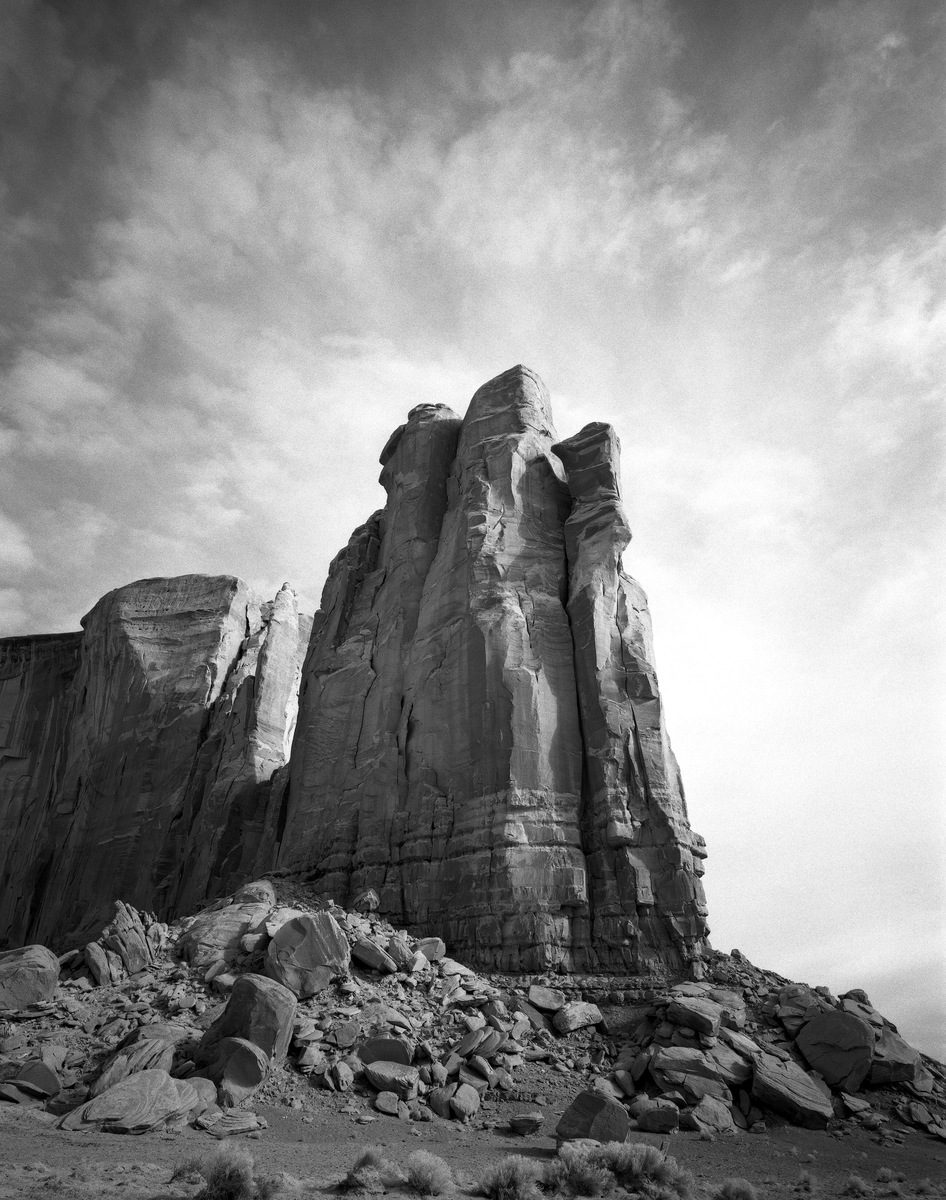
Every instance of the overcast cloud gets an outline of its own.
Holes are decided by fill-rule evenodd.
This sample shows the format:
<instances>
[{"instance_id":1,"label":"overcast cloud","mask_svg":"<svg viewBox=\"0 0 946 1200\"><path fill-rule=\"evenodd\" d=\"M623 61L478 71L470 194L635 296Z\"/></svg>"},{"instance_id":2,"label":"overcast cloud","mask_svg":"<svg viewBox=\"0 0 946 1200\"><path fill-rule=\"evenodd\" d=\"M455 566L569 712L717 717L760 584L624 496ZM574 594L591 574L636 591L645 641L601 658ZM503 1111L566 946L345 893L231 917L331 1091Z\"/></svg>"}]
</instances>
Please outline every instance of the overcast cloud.
<instances>
[{"instance_id":1,"label":"overcast cloud","mask_svg":"<svg viewBox=\"0 0 946 1200\"><path fill-rule=\"evenodd\" d=\"M626 497L635 534L625 562L651 595L661 681L695 826L709 841L707 884L714 944L812 984L864 988L909 1037L946 1058L942 1031L944 854L941 646L944 297L941 6L931 2L472 2L44 3L10 0L0 7L0 269L0 632L68 630L106 590L143 576L232 571L270 595L287 579L314 610L329 559L379 502L377 453L411 405L439 400L461 411L478 384L519 361L546 379L562 436L592 419L612 421L623 441Z\"/></svg>"}]
</instances>

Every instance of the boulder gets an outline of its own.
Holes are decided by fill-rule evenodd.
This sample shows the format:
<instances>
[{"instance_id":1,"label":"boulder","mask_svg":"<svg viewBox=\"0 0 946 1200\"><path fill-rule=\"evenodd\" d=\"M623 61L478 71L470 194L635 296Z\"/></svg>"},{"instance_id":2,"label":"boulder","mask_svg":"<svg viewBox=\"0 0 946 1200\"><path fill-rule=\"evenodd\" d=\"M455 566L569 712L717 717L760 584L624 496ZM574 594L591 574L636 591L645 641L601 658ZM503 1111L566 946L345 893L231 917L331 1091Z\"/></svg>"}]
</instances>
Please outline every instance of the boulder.
<instances>
[{"instance_id":1,"label":"boulder","mask_svg":"<svg viewBox=\"0 0 946 1200\"><path fill-rule=\"evenodd\" d=\"M420 939L414 942L414 950L424 955L425 959L431 963L436 962L444 958L446 954L446 946L443 940L438 937L430 937Z\"/></svg>"},{"instance_id":2,"label":"boulder","mask_svg":"<svg viewBox=\"0 0 946 1200\"><path fill-rule=\"evenodd\" d=\"M361 1061L366 1064L381 1061L410 1065L413 1061L414 1053L413 1046L404 1038L385 1038L379 1037L367 1039L357 1046L356 1051Z\"/></svg>"},{"instance_id":3,"label":"boulder","mask_svg":"<svg viewBox=\"0 0 946 1200\"><path fill-rule=\"evenodd\" d=\"M352 956L360 964L383 973L396 973L397 965L387 952L374 942L365 938L360 938L352 945L351 952Z\"/></svg>"},{"instance_id":4,"label":"boulder","mask_svg":"<svg viewBox=\"0 0 946 1200\"><path fill-rule=\"evenodd\" d=\"M870 1025L851 1013L831 1009L820 1013L802 1026L795 1040L795 1044L809 1066L820 1074L830 1087L856 1093L868 1075L874 1055L874 1032Z\"/></svg>"},{"instance_id":5,"label":"boulder","mask_svg":"<svg viewBox=\"0 0 946 1200\"><path fill-rule=\"evenodd\" d=\"M140 1032L136 1030L133 1035L125 1039L119 1048L108 1060L99 1076L92 1085L91 1096L102 1094L124 1078L143 1070L159 1069L170 1073L175 1055L175 1042L158 1036L151 1038L134 1036Z\"/></svg>"},{"instance_id":6,"label":"boulder","mask_svg":"<svg viewBox=\"0 0 946 1200\"><path fill-rule=\"evenodd\" d=\"M253 1094L266 1077L270 1064L269 1056L256 1044L243 1038L227 1037L217 1043L212 1057L206 1068L208 1076L218 1086L218 1103L223 1107L236 1107Z\"/></svg>"},{"instance_id":7,"label":"boulder","mask_svg":"<svg viewBox=\"0 0 946 1200\"><path fill-rule=\"evenodd\" d=\"M365 1075L369 1083L378 1091L394 1091L402 1100L409 1100L416 1097L418 1088L419 1074L416 1067L396 1062L376 1061L365 1065Z\"/></svg>"},{"instance_id":8,"label":"boulder","mask_svg":"<svg viewBox=\"0 0 946 1200\"><path fill-rule=\"evenodd\" d=\"M924 1071L920 1052L913 1048L897 1033L888 1027L884 1027L880 1032L874 1044L874 1053L867 1081L869 1087L879 1087L897 1083L914 1083L920 1073Z\"/></svg>"},{"instance_id":9,"label":"boulder","mask_svg":"<svg viewBox=\"0 0 946 1200\"><path fill-rule=\"evenodd\" d=\"M770 1054L762 1053L755 1058L751 1095L761 1106L773 1109L794 1123L809 1128L825 1128L828 1122L834 1115L831 1101L811 1078L792 1061L784 1061Z\"/></svg>"},{"instance_id":10,"label":"boulder","mask_svg":"<svg viewBox=\"0 0 946 1200\"><path fill-rule=\"evenodd\" d=\"M689 1104L696 1104L704 1095L711 1095L728 1104L731 1100L729 1087L718 1066L706 1053L694 1047L681 1047L671 1046L658 1048L651 1060L649 1069L652 1077L662 1091L680 1090Z\"/></svg>"},{"instance_id":11,"label":"boulder","mask_svg":"<svg viewBox=\"0 0 946 1200\"><path fill-rule=\"evenodd\" d=\"M581 1028L598 1024L603 1021L603 1016L596 1004L579 1001L573 1001L566 1004L552 1015L552 1024L559 1033L566 1034Z\"/></svg>"},{"instance_id":12,"label":"boulder","mask_svg":"<svg viewBox=\"0 0 946 1200\"><path fill-rule=\"evenodd\" d=\"M480 1106L480 1097L478 1091L473 1087L462 1082L451 1097L449 1102L453 1114L462 1121L467 1121L477 1114Z\"/></svg>"},{"instance_id":13,"label":"boulder","mask_svg":"<svg viewBox=\"0 0 946 1200\"><path fill-rule=\"evenodd\" d=\"M443 1119L452 1119L453 1113L450 1102L458 1088L458 1084L452 1083L431 1090L428 1094L427 1098L430 1110Z\"/></svg>"},{"instance_id":14,"label":"boulder","mask_svg":"<svg viewBox=\"0 0 946 1200\"><path fill-rule=\"evenodd\" d=\"M102 946L97 942L90 942L84 948L84 958L88 969L97 985L103 986L111 983L111 975L108 958Z\"/></svg>"},{"instance_id":15,"label":"boulder","mask_svg":"<svg viewBox=\"0 0 946 1200\"><path fill-rule=\"evenodd\" d=\"M776 1014L788 1033L794 1036L799 1032L803 1025L830 1007L822 997L804 984L790 984L779 990Z\"/></svg>"},{"instance_id":16,"label":"boulder","mask_svg":"<svg viewBox=\"0 0 946 1200\"><path fill-rule=\"evenodd\" d=\"M538 1133L544 1123L544 1116L541 1112L534 1111L515 1114L509 1118L509 1125L510 1131L520 1136L527 1136Z\"/></svg>"},{"instance_id":17,"label":"boulder","mask_svg":"<svg viewBox=\"0 0 946 1200\"><path fill-rule=\"evenodd\" d=\"M667 1007L667 1018L673 1023L713 1037L718 1034L723 1014L722 1006L709 999L689 996L676 996Z\"/></svg>"},{"instance_id":18,"label":"boulder","mask_svg":"<svg viewBox=\"0 0 946 1200\"><path fill-rule=\"evenodd\" d=\"M42 945L29 945L21 948L0 953L0 1012L17 1010L48 1001L54 994L58 983L60 968L57 956Z\"/></svg>"},{"instance_id":19,"label":"boulder","mask_svg":"<svg viewBox=\"0 0 946 1200\"><path fill-rule=\"evenodd\" d=\"M245 902L234 901L210 907L188 923L177 943L178 952L195 967L206 969L219 960L231 964L241 952L241 941L244 935L262 930L272 902L247 895Z\"/></svg>"},{"instance_id":20,"label":"boulder","mask_svg":"<svg viewBox=\"0 0 946 1200\"><path fill-rule=\"evenodd\" d=\"M667 1099L658 1099L649 1106L637 1112L636 1117L639 1129L643 1132L662 1134L669 1133L679 1128L680 1122L679 1110L676 1104Z\"/></svg>"},{"instance_id":21,"label":"boulder","mask_svg":"<svg viewBox=\"0 0 946 1200\"><path fill-rule=\"evenodd\" d=\"M718 1135L735 1131L737 1127L734 1121L731 1105L715 1097L707 1095L702 1098L696 1106L680 1119L681 1126L703 1133Z\"/></svg>"},{"instance_id":22,"label":"boulder","mask_svg":"<svg viewBox=\"0 0 946 1200\"><path fill-rule=\"evenodd\" d=\"M229 1037L243 1038L254 1043L272 1059L281 1060L288 1050L296 1009L296 998L289 989L269 978L254 974L247 974L237 978L224 1011L213 1023L204 1035L195 1053L195 1060L199 1065L211 1062L220 1041Z\"/></svg>"},{"instance_id":23,"label":"boulder","mask_svg":"<svg viewBox=\"0 0 946 1200\"><path fill-rule=\"evenodd\" d=\"M565 994L562 990L536 985L531 985L528 992L528 1002L543 1012L556 1013L565 1006L566 1000Z\"/></svg>"},{"instance_id":24,"label":"boulder","mask_svg":"<svg viewBox=\"0 0 946 1200\"><path fill-rule=\"evenodd\" d=\"M325 990L334 974L347 970L351 956L348 941L335 919L327 911L295 917L283 924L272 938L267 949L265 969L267 975L287 987L300 999L309 997Z\"/></svg>"},{"instance_id":25,"label":"boulder","mask_svg":"<svg viewBox=\"0 0 946 1200\"><path fill-rule=\"evenodd\" d=\"M21 1063L12 1079L18 1085L25 1084L45 1097L50 1098L57 1096L62 1089L62 1082L57 1072L39 1058L31 1058Z\"/></svg>"},{"instance_id":26,"label":"boulder","mask_svg":"<svg viewBox=\"0 0 946 1200\"><path fill-rule=\"evenodd\" d=\"M150 966L153 960L152 950L142 918L136 909L120 901L116 901L112 918L98 939L106 951L110 950L117 954L121 960L125 973L134 975Z\"/></svg>"},{"instance_id":27,"label":"boulder","mask_svg":"<svg viewBox=\"0 0 946 1200\"><path fill-rule=\"evenodd\" d=\"M600 1142L625 1141L630 1128L628 1113L622 1105L594 1090L585 1090L578 1094L562 1115L556 1127L556 1137L564 1141L587 1138L592 1138Z\"/></svg>"},{"instance_id":28,"label":"boulder","mask_svg":"<svg viewBox=\"0 0 946 1200\"><path fill-rule=\"evenodd\" d=\"M193 1086L186 1081L174 1079L164 1070L146 1070L124 1079L102 1094L88 1101L60 1118L57 1127L68 1130L98 1129L104 1132L127 1133L142 1133L155 1130L182 1127L190 1112L200 1106L200 1096Z\"/></svg>"}]
</instances>

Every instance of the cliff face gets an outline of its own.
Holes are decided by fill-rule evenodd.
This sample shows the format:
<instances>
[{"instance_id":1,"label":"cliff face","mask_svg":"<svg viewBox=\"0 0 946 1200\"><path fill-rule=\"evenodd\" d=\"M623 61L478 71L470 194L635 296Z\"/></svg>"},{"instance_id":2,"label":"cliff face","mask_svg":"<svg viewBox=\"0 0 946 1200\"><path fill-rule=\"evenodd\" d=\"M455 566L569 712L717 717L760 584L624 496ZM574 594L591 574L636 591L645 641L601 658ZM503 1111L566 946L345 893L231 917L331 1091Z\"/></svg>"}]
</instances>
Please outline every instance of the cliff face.
<instances>
[{"instance_id":1,"label":"cliff face","mask_svg":"<svg viewBox=\"0 0 946 1200\"><path fill-rule=\"evenodd\" d=\"M536 970L560 963L578 970L676 968L703 953L706 930L701 875L702 841L690 831L676 764L667 741L653 667L645 596L621 570L620 556L630 537L618 492L618 440L607 426L591 426L569 442L557 443L545 388L532 372L516 367L478 390L463 421L443 407L415 409L381 455L388 505L359 529L332 565L303 676L299 723L279 825L278 866L312 871L318 889L344 903L367 887L378 892L382 911L398 922L438 933L468 959L506 969Z\"/></svg>"},{"instance_id":2,"label":"cliff face","mask_svg":"<svg viewBox=\"0 0 946 1200\"><path fill-rule=\"evenodd\" d=\"M170 916L271 869L303 872L321 894L348 905L366 888L377 892L382 913L396 922L442 938L469 961L506 970L677 971L706 951L705 905L700 880L703 842L690 830L678 771L667 738L654 669L646 598L620 566L630 535L619 492L619 444L611 428L592 424L565 442L557 440L545 387L533 373L519 366L478 389L463 420L442 404L416 407L381 452L385 507L357 529L332 565L315 622L300 617L288 587L267 605L231 576L145 580L108 594L84 619L82 635L0 641L0 829L13 834L0 840L0 946L34 940L73 945L99 929L117 898Z\"/></svg>"},{"instance_id":3,"label":"cliff face","mask_svg":"<svg viewBox=\"0 0 946 1200\"><path fill-rule=\"evenodd\" d=\"M11 760L5 749L0 775L4 805L3 828L16 824L0 873L0 941L75 942L99 930L119 896L138 906L166 910L181 893L190 901L224 887L241 862L232 845L231 821L240 813L248 828L265 803L270 775L285 759L295 717L300 647L308 632L308 621L300 625L292 593L284 589L273 604L262 606L241 581L228 577L185 576L175 579L143 580L108 594L83 619L84 633L50 641L47 668L36 659L37 639L9 639L0 644L7 663L2 689L18 745L40 749Z\"/></svg>"}]
</instances>

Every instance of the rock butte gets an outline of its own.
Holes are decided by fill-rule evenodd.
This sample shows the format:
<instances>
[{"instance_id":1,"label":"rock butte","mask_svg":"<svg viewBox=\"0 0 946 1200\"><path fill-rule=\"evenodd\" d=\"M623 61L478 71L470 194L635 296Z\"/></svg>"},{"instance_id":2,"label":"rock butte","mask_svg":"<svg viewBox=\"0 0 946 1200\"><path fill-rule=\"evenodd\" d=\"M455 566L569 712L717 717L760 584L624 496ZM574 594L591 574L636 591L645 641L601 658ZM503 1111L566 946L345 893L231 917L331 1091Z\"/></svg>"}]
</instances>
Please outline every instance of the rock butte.
<instances>
[{"instance_id":1,"label":"rock butte","mask_svg":"<svg viewBox=\"0 0 946 1200\"><path fill-rule=\"evenodd\" d=\"M502 970L699 972L708 933L701 881L704 842L689 826L679 772L669 744L654 669L646 596L620 563L631 536L619 494L619 439L608 425L594 424L559 442L544 385L520 365L478 389L463 421L444 405L420 405L390 438L380 457L387 505L355 531L333 562L315 620L302 616L288 586L267 603L229 576L142 580L110 592L84 617L82 633L2 639L0 652L0 947L32 942L82 946L103 927L116 897L168 917L268 872L301 872L318 893L346 905L373 889L384 917L417 933L440 936L457 958Z\"/></svg>"}]
</instances>

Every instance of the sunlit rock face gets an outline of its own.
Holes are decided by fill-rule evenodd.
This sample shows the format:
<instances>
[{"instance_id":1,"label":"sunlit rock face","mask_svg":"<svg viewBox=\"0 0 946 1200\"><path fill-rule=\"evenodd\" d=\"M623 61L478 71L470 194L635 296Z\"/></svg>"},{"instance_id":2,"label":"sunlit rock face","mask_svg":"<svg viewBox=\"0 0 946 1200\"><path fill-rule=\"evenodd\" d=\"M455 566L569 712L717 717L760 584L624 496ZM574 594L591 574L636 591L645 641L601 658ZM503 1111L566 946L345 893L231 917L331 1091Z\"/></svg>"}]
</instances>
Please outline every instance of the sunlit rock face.
<instances>
[{"instance_id":1,"label":"sunlit rock face","mask_svg":"<svg viewBox=\"0 0 946 1200\"><path fill-rule=\"evenodd\" d=\"M505 970L536 970L560 964L576 970L680 969L705 950L705 907L700 880L703 843L689 828L679 775L666 735L654 671L645 596L621 570L621 553L631 538L619 497L618 441L610 427L595 425L559 444L544 386L531 371L517 366L476 391L463 422L443 406L420 406L390 440L381 458L388 505L356 531L331 566L303 675L298 728L274 834L279 868L306 869L322 892L344 903L368 887L378 892L383 913L418 930L439 933L458 954Z\"/></svg>"},{"instance_id":2,"label":"sunlit rock face","mask_svg":"<svg viewBox=\"0 0 946 1200\"><path fill-rule=\"evenodd\" d=\"M49 667L37 663L37 639L8 639L0 644L6 665L0 691L4 712L13 712L8 739L27 751L12 762L5 749L0 775L3 829L12 828L0 881L0 942L15 945L28 939L60 945L100 930L117 896L141 908L165 910L178 900L190 902L222 889L241 871L247 834L262 817L272 772L285 761L294 726L302 651L311 624L299 618L292 593L287 589L264 605L236 578L193 576L143 580L107 594L83 620L83 633L48 642Z\"/></svg>"},{"instance_id":3,"label":"sunlit rock face","mask_svg":"<svg viewBox=\"0 0 946 1200\"><path fill-rule=\"evenodd\" d=\"M373 890L382 916L447 942L452 954L500 970L695 971L707 946L701 875L702 840L690 831L679 774L668 742L654 668L646 598L621 567L630 532L619 495L619 441L610 426L594 424L559 442L544 385L530 370L517 366L478 389L463 420L444 405L420 405L392 435L380 456L387 504L356 531L332 564L315 621L301 615L288 586L266 604L230 575L144 580L110 592L85 617L81 634L0 640L0 949L33 941L64 948L94 939L119 899L162 916L179 914L272 870L301 872L323 896L349 906Z\"/></svg>"}]
</instances>

